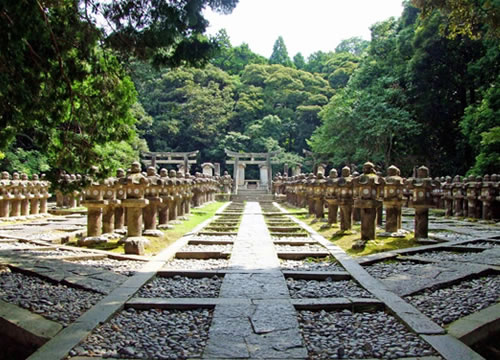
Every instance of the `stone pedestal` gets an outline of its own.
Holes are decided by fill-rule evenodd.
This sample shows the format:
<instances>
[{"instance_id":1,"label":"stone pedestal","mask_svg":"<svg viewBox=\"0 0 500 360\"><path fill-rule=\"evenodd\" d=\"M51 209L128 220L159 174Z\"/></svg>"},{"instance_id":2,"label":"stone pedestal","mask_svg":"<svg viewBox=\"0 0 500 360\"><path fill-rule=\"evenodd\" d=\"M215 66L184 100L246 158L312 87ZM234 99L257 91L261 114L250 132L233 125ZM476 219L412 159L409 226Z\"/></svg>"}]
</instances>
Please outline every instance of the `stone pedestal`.
<instances>
[{"instance_id":1,"label":"stone pedestal","mask_svg":"<svg viewBox=\"0 0 500 360\"><path fill-rule=\"evenodd\" d=\"M123 205L127 210L127 236L125 240L125 253L128 254L144 255L144 250L149 244L149 240L143 237L142 236L143 214L143 208L147 206L150 202L146 199L127 199L123 201Z\"/></svg>"},{"instance_id":2,"label":"stone pedestal","mask_svg":"<svg viewBox=\"0 0 500 360\"><path fill-rule=\"evenodd\" d=\"M415 210L414 228L415 236L416 239L423 238L428 238L428 226L429 208L427 207L416 207Z\"/></svg>"},{"instance_id":3,"label":"stone pedestal","mask_svg":"<svg viewBox=\"0 0 500 360\"><path fill-rule=\"evenodd\" d=\"M21 215L21 203L24 198L22 195L18 194L12 197L10 203L10 216L13 217L20 217Z\"/></svg>"},{"instance_id":4,"label":"stone pedestal","mask_svg":"<svg viewBox=\"0 0 500 360\"><path fill-rule=\"evenodd\" d=\"M158 208L163 203L161 198L150 193L147 197L149 204L145 207L143 212L144 220L144 230L143 234L147 236L162 237L164 232L157 230L157 216Z\"/></svg>"},{"instance_id":5,"label":"stone pedestal","mask_svg":"<svg viewBox=\"0 0 500 360\"><path fill-rule=\"evenodd\" d=\"M121 185L116 185L116 190L115 188L116 196L117 200L119 200L119 204L116 204L118 205L114 207L114 225L115 231L124 229L125 225L125 209L122 204L122 200L126 199L126 193L124 187Z\"/></svg>"},{"instance_id":6,"label":"stone pedestal","mask_svg":"<svg viewBox=\"0 0 500 360\"><path fill-rule=\"evenodd\" d=\"M363 248L367 240L372 240L376 239L376 225L377 209L381 206L381 202L377 200L366 200L358 199L354 201L354 207L360 209L361 217L361 243L353 245L353 248Z\"/></svg>"},{"instance_id":7,"label":"stone pedestal","mask_svg":"<svg viewBox=\"0 0 500 360\"><path fill-rule=\"evenodd\" d=\"M103 214L103 208L108 207L108 202L104 200L86 200L82 202L83 206L87 208L87 237L79 240L79 245L88 245L101 242L106 242L107 240L102 236Z\"/></svg>"},{"instance_id":8,"label":"stone pedestal","mask_svg":"<svg viewBox=\"0 0 500 360\"><path fill-rule=\"evenodd\" d=\"M10 209L10 204L9 197L5 195L1 196L0 197L0 218L4 218L9 217L10 213L9 211Z\"/></svg>"},{"instance_id":9,"label":"stone pedestal","mask_svg":"<svg viewBox=\"0 0 500 360\"><path fill-rule=\"evenodd\" d=\"M337 224L338 212L338 203L337 199L326 199L326 201L328 205L328 224L330 225Z\"/></svg>"},{"instance_id":10,"label":"stone pedestal","mask_svg":"<svg viewBox=\"0 0 500 360\"><path fill-rule=\"evenodd\" d=\"M39 210L40 196L39 194L33 194L29 201L30 201L30 215L37 215L39 214Z\"/></svg>"},{"instance_id":11,"label":"stone pedestal","mask_svg":"<svg viewBox=\"0 0 500 360\"><path fill-rule=\"evenodd\" d=\"M384 201L384 205L386 206L386 216L385 231L389 233L399 232L397 231L401 229L402 209L403 201L399 202L394 201L388 202Z\"/></svg>"},{"instance_id":12,"label":"stone pedestal","mask_svg":"<svg viewBox=\"0 0 500 360\"><path fill-rule=\"evenodd\" d=\"M343 231L351 231L352 227L352 219L353 201L351 200L339 200L340 216L340 230Z\"/></svg>"},{"instance_id":13,"label":"stone pedestal","mask_svg":"<svg viewBox=\"0 0 500 360\"><path fill-rule=\"evenodd\" d=\"M320 195L319 197L315 197L313 198L314 204L314 213L316 218L319 219L323 219L324 217L324 202L322 197Z\"/></svg>"}]
</instances>

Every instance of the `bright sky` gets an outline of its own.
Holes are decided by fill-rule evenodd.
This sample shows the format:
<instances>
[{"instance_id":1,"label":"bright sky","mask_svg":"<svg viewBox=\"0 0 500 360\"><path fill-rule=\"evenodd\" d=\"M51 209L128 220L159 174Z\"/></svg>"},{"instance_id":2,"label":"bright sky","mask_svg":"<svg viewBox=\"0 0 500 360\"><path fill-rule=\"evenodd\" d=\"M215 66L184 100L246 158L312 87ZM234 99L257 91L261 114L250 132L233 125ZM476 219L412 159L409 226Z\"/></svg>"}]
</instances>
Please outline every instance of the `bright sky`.
<instances>
[{"instance_id":1,"label":"bright sky","mask_svg":"<svg viewBox=\"0 0 500 360\"><path fill-rule=\"evenodd\" d=\"M222 15L208 11L204 13L210 24L207 33L213 35L220 29L225 28L234 47L246 42L252 51L269 58L274 44L279 35L283 36L290 58L298 52L302 53L306 59L310 54L319 50L326 52L333 51L340 41L352 37L359 36L370 41L370 26L377 22L385 20L391 16L399 17L403 11L402 0L241 0L230 15Z\"/></svg>"}]
</instances>

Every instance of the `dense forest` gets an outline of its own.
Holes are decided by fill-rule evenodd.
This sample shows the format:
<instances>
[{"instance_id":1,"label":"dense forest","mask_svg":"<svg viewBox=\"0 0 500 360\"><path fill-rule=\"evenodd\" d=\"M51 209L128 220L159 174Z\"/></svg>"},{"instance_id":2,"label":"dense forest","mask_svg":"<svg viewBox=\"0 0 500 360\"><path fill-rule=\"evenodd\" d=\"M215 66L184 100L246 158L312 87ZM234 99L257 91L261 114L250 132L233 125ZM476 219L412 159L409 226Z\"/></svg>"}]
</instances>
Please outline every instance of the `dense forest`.
<instances>
[{"instance_id":1,"label":"dense forest","mask_svg":"<svg viewBox=\"0 0 500 360\"><path fill-rule=\"evenodd\" d=\"M2 123L1 168L31 173L57 168L83 172L89 164L97 164L109 171L138 157L139 151L200 151L200 161L225 162L224 149L258 152L281 150L278 160L291 166L301 162L308 171L316 160L335 167L372 161L383 168L395 163L407 175L415 165L426 164L434 175L499 173L500 169L499 6L495 1L457 2L416 0L405 2L402 16L372 25L370 42L354 37L343 41L331 52L316 51L306 59L301 53L289 56L283 37L278 37L269 60L252 52L248 45L233 46L224 29L211 39L202 36L203 26L195 37L178 23L179 33L185 43L176 41L176 51L164 52L165 44L151 44L152 39L166 39L119 28L124 9L107 9L119 25L104 40L82 25L67 36L84 37L88 47L72 52L70 38L46 65L55 76L36 76L36 68L16 69L16 77L0 76L0 114ZM12 60L0 54L0 61L21 61L27 50L2 41L2 49L12 47ZM237 1L205 1L210 6L228 13ZM77 79L68 79L59 69L65 65ZM46 44L48 53L54 49L49 32ZM314 159L304 158L303 149L312 150ZM118 41L125 36L135 37L124 45ZM46 20L33 13L41 28ZM4 99L15 94L15 103ZM190 11L201 16L199 7ZM15 81L26 76L30 82ZM33 32L38 24L29 24Z\"/></svg>"}]
</instances>

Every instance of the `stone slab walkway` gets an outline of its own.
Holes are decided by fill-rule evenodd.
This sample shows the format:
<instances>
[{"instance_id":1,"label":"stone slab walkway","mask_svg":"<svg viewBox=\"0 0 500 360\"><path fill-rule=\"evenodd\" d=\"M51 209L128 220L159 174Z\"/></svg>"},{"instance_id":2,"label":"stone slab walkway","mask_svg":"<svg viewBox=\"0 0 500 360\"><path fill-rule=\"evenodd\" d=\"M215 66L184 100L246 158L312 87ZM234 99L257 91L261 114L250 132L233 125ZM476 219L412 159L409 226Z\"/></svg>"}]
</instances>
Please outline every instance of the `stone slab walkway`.
<instances>
[{"instance_id":1,"label":"stone slab walkway","mask_svg":"<svg viewBox=\"0 0 500 360\"><path fill-rule=\"evenodd\" d=\"M232 254L229 269L239 271L226 274L221 288L220 297L238 299L232 302L220 304L216 306L209 334L209 340L203 355L204 359L235 359L239 358L280 359L302 359L307 357L307 351L302 342L294 307L291 301L285 279L280 269L279 261L258 202L248 202L246 206Z\"/></svg>"}]
</instances>

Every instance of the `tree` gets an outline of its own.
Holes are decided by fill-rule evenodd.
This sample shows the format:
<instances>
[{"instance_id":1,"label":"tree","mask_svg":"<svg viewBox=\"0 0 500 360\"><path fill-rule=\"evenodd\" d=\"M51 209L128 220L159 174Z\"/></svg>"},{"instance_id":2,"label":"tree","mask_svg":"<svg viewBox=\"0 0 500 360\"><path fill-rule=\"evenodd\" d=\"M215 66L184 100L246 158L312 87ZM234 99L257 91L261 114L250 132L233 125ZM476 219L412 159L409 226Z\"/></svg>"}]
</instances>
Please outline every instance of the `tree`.
<instances>
[{"instance_id":1,"label":"tree","mask_svg":"<svg viewBox=\"0 0 500 360\"><path fill-rule=\"evenodd\" d=\"M300 51L293 57L293 62L296 69L302 70L305 68L306 64L305 59Z\"/></svg>"},{"instance_id":2,"label":"tree","mask_svg":"<svg viewBox=\"0 0 500 360\"><path fill-rule=\"evenodd\" d=\"M497 38L500 36L500 2L496 0L412 0L413 5L422 10L421 16L424 18L431 16L435 10L439 10L446 17L447 21L440 26L441 32L451 39L455 39L456 37L461 35L466 36L472 39L480 39L484 33L490 37Z\"/></svg>"},{"instance_id":3,"label":"tree","mask_svg":"<svg viewBox=\"0 0 500 360\"><path fill-rule=\"evenodd\" d=\"M134 120L129 108L135 103L135 89L120 63L120 59L128 59L132 56L171 66L187 63L196 65L205 63L217 45L201 35L208 24L201 14L206 5L220 12L229 12L236 4L238 0L212 0L164 2L132 2L127 0L107 1L92 0L34 1L21 0L5 2L0 10L0 112L0 149L4 150L22 134L35 140L34 148L42 148L47 152L50 164L54 171L64 168L68 171L80 171L89 169L91 164L100 163L102 159L96 147L109 142L128 140L134 136ZM98 16L105 19L106 26L99 27Z\"/></svg>"},{"instance_id":4,"label":"tree","mask_svg":"<svg viewBox=\"0 0 500 360\"><path fill-rule=\"evenodd\" d=\"M360 37L351 37L351 38L343 40L339 43L335 49L335 53L340 53L344 52L352 54L356 56L360 56L369 46L370 42L366 40L364 40Z\"/></svg>"},{"instance_id":5,"label":"tree","mask_svg":"<svg viewBox=\"0 0 500 360\"><path fill-rule=\"evenodd\" d=\"M270 65L271 64L278 64L289 67L293 64L292 63L289 57L286 46L284 40L282 36L279 36L277 40L275 42L273 47L273 51L269 60Z\"/></svg>"}]
</instances>

